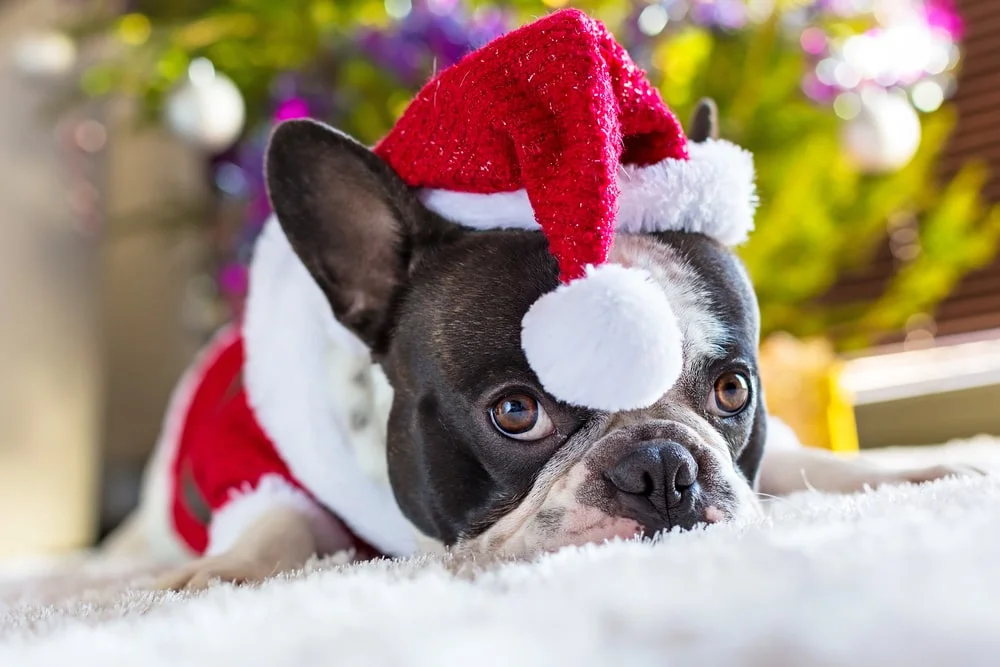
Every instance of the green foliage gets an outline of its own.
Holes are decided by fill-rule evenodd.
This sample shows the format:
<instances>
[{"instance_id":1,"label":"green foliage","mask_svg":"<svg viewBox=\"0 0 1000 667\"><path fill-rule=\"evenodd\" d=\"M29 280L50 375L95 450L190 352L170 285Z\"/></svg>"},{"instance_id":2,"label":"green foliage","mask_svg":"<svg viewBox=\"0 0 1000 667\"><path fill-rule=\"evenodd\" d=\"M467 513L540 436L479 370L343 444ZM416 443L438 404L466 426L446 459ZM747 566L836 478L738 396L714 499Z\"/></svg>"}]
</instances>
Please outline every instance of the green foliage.
<instances>
[{"instance_id":1,"label":"green foliage","mask_svg":"<svg viewBox=\"0 0 1000 667\"><path fill-rule=\"evenodd\" d=\"M938 183L936 163L955 120L949 107L924 117L922 147L910 164L894 173L878 177L862 175L839 146L839 120L830 109L810 103L798 90L806 65L800 51L782 40L773 20L759 29L728 35L710 35L694 27L666 42L662 70L664 93L683 114L700 95L712 96L719 104L723 135L755 152L761 201L755 233L740 252L754 281L761 304L765 334L781 329L801 336L832 335L845 349L867 345L883 333L899 330L912 315L932 311L965 273L992 260L1000 233L1000 210L986 208L979 195L987 175L982 165L970 164L948 183ZM902 217L919 219L919 255L900 269L879 298L833 306L820 299L842 275L865 269L886 237L888 225ZM681 77L670 73L675 62L683 63Z\"/></svg>"},{"instance_id":2,"label":"green foliage","mask_svg":"<svg viewBox=\"0 0 1000 667\"><path fill-rule=\"evenodd\" d=\"M947 183L939 181L936 162L955 120L947 107L923 118L923 140L919 154L909 165L889 176L863 176L840 147L840 121L830 108L814 104L801 93L800 83L809 65L797 43L783 34L776 17L738 32L724 33L691 26L671 29L633 53L683 120L700 97L711 96L719 104L723 135L755 153L761 200L756 232L740 252L757 287L766 334L781 329L799 336L831 335L843 349L867 345L885 333L900 329L913 314L930 312L963 275L993 258L1000 234L1000 210L986 206L979 194L987 175L982 165L969 164ZM347 112L334 119L342 128L369 143L381 137L404 107L415 88L362 57L350 38L356 27L389 24L383 0L148 0L140 4L143 14L112 18L98 12L80 31L113 35L117 55L92 67L81 81L84 92L93 95L121 92L142 97L153 118L166 92L179 80L191 59L205 55L238 83L247 98L252 122L266 118L272 83L284 72L307 70L328 82ZM829 304L822 297L839 278L865 268L887 236L887 229L901 219L919 219L920 254L898 271L881 296L844 304ZM629 17L629 4L616 0L586 0L572 3L619 29ZM524 21L551 10L558 2L511 0L502 4ZM828 26L835 31L854 31L858 25ZM472 0L471 7L494 6L486 0Z\"/></svg>"},{"instance_id":3,"label":"green foliage","mask_svg":"<svg viewBox=\"0 0 1000 667\"><path fill-rule=\"evenodd\" d=\"M90 67L81 80L82 92L94 96L114 93L142 97L150 119L157 117L165 94L184 76L190 61L204 56L235 81L246 98L251 121L259 121L266 115L271 83L281 74L317 66L346 40L343 31L361 25L378 25L388 22L382 3L368 0L229 0L222 2L203 0L147 0L137 3L141 12L118 16L110 12L105 2L93 3L91 14L79 22L74 33L80 37L99 35L108 37L114 54Z\"/></svg>"}]
</instances>

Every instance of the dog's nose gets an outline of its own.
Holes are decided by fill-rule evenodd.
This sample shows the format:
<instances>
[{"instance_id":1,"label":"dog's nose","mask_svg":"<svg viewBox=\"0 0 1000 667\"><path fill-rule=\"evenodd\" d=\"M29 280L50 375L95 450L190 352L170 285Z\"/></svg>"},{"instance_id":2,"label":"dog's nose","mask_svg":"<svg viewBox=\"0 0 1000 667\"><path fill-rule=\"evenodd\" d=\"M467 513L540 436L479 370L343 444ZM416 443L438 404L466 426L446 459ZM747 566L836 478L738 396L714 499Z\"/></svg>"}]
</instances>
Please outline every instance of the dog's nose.
<instances>
[{"instance_id":1,"label":"dog's nose","mask_svg":"<svg viewBox=\"0 0 1000 667\"><path fill-rule=\"evenodd\" d=\"M668 513L682 504L697 481L698 465L689 451L678 443L667 441L656 441L647 443L623 456L606 474L608 478L617 489L628 496L647 499L664 520L668 517Z\"/></svg>"}]
</instances>

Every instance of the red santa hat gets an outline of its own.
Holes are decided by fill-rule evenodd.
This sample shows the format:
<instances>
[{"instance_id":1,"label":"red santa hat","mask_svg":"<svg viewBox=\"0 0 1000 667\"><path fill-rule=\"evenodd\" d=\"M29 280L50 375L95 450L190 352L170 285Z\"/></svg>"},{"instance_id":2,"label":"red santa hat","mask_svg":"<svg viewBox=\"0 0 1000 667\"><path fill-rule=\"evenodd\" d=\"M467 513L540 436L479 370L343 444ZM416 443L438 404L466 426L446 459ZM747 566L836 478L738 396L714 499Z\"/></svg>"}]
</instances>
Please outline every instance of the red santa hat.
<instances>
[{"instance_id":1,"label":"red santa hat","mask_svg":"<svg viewBox=\"0 0 1000 667\"><path fill-rule=\"evenodd\" d=\"M704 233L729 246L742 242L752 227L756 199L751 155L727 141L688 142L679 121L605 26L577 10L562 10L501 37L435 77L418 94L393 129L374 149L421 197L427 207L453 222L475 229L540 229L559 267L560 286L537 301L523 318L522 345L529 364L546 390L564 402L602 410L626 410L648 406L664 395L679 377L683 364L683 336L665 293L645 270L608 263L615 232L638 233L672 230Z\"/></svg>"}]
</instances>

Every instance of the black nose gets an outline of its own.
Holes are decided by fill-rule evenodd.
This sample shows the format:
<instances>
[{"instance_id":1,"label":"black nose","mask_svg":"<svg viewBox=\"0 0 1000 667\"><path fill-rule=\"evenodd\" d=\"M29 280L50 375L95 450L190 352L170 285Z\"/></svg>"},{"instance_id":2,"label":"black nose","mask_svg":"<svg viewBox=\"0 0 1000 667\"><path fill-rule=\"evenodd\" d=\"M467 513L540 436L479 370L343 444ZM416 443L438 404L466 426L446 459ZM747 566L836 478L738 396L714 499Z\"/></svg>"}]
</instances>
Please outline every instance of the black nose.
<instances>
[{"instance_id":1,"label":"black nose","mask_svg":"<svg viewBox=\"0 0 1000 667\"><path fill-rule=\"evenodd\" d=\"M677 514L686 514L687 506L691 504L691 492L697 481L698 465L689 451L678 443L667 441L654 441L645 444L622 457L606 474L614 486L625 495L629 505L640 499L648 501L664 521L674 510L681 510Z\"/></svg>"}]
</instances>

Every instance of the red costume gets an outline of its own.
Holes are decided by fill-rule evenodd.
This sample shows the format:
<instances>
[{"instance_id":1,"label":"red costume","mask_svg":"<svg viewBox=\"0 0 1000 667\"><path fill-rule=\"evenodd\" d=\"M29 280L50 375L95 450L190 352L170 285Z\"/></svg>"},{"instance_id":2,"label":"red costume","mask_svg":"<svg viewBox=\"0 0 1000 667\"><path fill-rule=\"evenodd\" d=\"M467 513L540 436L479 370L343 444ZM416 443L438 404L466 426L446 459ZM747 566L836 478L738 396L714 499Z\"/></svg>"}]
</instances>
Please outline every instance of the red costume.
<instances>
[{"instance_id":1,"label":"red costume","mask_svg":"<svg viewBox=\"0 0 1000 667\"><path fill-rule=\"evenodd\" d=\"M197 553L203 553L208 547L208 529L213 513L220 511L232 497L257 488L265 477L274 476L286 481L291 488L305 493L254 418L242 382L243 342L236 329L229 328L220 333L204 352L197 365L198 380L186 410L186 417L179 433L176 454L170 470L174 481L172 511L173 524L184 543Z\"/></svg>"},{"instance_id":2,"label":"red costume","mask_svg":"<svg viewBox=\"0 0 1000 667\"><path fill-rule=\"evenodd\" d=\"M416 532L403 517L389 488L384 455L384 427L392 391L362 345L335 321L322 294L291 249L276 219L269 220L258 242L250 273L250 291L243 323L221 330L199 355L175 390L147 481L145 511L151 514L154 543L166 534L170 545L187 554L217 553L228 548L251 523L272 506L291 505L316 518L318 526L329 525L329 515L335 516L357 536L360 547L400 556L414 551ZM351 425L360 412L365 426Z\"/></svg>"}]
</instances>

